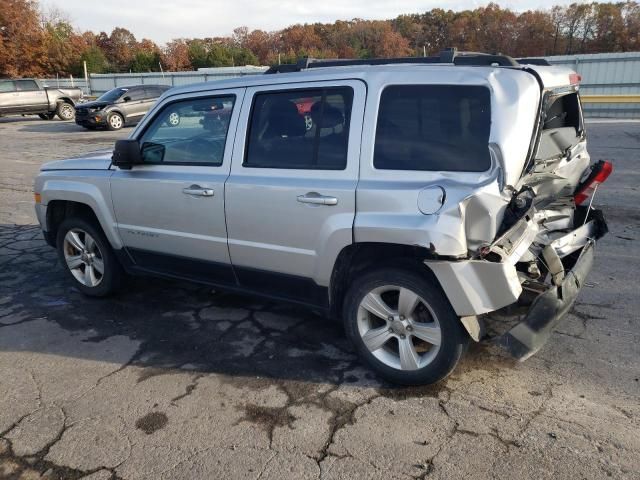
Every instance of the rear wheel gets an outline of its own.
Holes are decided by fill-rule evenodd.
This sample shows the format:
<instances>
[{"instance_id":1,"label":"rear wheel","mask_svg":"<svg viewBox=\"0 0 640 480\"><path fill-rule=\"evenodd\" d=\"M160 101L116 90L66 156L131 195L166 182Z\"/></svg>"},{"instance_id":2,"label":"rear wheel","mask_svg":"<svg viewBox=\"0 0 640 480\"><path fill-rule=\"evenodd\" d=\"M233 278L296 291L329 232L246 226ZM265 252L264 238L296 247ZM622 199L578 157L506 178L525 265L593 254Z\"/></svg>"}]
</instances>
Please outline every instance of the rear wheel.
<instances>
[{"instance_id":1,"label":"rear wheel","mask_svg":"<svg viewBox=\"0 0 640 480\"><path fill-rule=\"evenodd\" d=\"M61 120L66 121L74 119L75 115L75 109L73 105L66 102L62 102L57 105L56 113Z\"/></svg>"},{"instance_id":2,"label":"rear wheel","mask_svg":"<svg viewBox=\"0 0 640 480\"><path fill-rule=\"evenodd\" d=\"M363 361L389 382L407 385L431 384L443 379L452 372L465 350L468 340L468 336L457 316L439 288L424 277L409 270L391 269L380 269L363 275L354 282L346 297L344 314L345 330Z\"/></svg>"},{"instance_id":3,"label":"rear wheel","mask_svg":"<svg viewBox=\"0 0 640 480\"><path fill-rule=\"evenodd\" d=\"M170 126L174 127L179 125L180 123L180 116L177 112L173 112L167 117L167 122Z\"/></svg>"},{"instance_id":4,"label":"rear wheel","mask_svg":"<svg viewBox=\"0 0 640 480\"><path fill-rule=\"evenodd\" d=\"M120 114L113 112L108 115L107 120L107 125L109 130L118 130L122 128L124 124L124 120L122 116Z\"/></svg>"},{"instance_id":5,"label":"rear wheel","mask_svg":"<svg viewBox=\"0 0 640 480\"><path fill-rule=\"evenodd\" d=\"M90 296L102 297L115 292L120 285L123 274L122 268L101 229L93 223L82 218L72 217L64 220L59 227L57 235L57 247L60 260L76 287L83 293Z\"/></svg>"}]
</instances>

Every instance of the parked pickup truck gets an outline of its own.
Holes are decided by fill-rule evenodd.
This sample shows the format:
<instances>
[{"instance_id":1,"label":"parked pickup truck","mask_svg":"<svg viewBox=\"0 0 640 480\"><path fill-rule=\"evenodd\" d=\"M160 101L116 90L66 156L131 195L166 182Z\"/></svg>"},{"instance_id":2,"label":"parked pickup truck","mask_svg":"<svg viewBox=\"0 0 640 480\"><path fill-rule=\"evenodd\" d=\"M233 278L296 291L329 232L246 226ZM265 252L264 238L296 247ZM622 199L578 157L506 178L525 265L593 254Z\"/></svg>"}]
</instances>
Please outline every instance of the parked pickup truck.
<instances>
[{"instance_id":1,"label":"parked pickup truck","mask_svg":"<svg viewBox=\"0 0 640 480\"><path fill-rule=\"evenodd\" d=\"M17 79L13 80L0 80L0 116L10 114L30 114L39 115L41 119L52 120L56 115L62 120L72 120L75 115L75 105L82 98L83 92L78 88L55 88L44 86L40 81L33 79Z\"/></svg>"}]
</instances>

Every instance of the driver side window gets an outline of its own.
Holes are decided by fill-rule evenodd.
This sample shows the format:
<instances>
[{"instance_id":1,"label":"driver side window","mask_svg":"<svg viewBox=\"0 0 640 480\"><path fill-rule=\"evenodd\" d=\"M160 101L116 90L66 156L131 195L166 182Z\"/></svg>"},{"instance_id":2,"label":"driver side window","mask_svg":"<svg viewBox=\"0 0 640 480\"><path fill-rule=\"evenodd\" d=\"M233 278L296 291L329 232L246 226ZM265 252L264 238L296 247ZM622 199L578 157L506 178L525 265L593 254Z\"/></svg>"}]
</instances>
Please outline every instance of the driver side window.
<instances>
[{"instance_id":1,"label":"driver side window","mask_svg":"<svg viewBox=\"0 0 640 480\"><path fill-rule=\"evenodd\" d=\"M156 116L140 140L141 152L144 163L155 164L168 164L221 166L223 162L225 143L235 100L235 96L198 98L173 102L165 106Z\"/></svg>"}]
</instances>

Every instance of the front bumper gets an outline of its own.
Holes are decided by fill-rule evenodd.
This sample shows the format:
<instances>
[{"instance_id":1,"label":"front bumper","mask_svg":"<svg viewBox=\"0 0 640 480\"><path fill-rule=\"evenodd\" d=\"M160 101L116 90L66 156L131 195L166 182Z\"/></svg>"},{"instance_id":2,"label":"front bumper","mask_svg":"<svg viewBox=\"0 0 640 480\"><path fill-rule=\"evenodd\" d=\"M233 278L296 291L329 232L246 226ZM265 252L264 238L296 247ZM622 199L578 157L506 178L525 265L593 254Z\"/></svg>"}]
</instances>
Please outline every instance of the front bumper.
<instances>
[{"instance_id":1,"label":"front bumper","mask_svg":"<svg viewBox=\"0 0 640 480\"><path fill-rule=\"evenodd\" d=\"M76 111L75 123L81 126L86 127L92 127L103 126L107 125L107 115L102 113L98 114L96 113L82 114L78 114L78 111ZM96 114L100 118L98 119L96 118Z\"/></svg>"},{"instance_id":2,"label":"front bumper","mask_svg":"<svg viewBox=\"0 0 640 480\"><path fill-rule=\"evenodd\" d=\"M499 343L513 356L522 362L537 352L548 339L554 329L573 304L593 265L595 240L589 240L580 253L573 267L565 276L560 284L549 289L534 300L523 322L519 323L501 337Z\"/></svg>"}]
</instances>

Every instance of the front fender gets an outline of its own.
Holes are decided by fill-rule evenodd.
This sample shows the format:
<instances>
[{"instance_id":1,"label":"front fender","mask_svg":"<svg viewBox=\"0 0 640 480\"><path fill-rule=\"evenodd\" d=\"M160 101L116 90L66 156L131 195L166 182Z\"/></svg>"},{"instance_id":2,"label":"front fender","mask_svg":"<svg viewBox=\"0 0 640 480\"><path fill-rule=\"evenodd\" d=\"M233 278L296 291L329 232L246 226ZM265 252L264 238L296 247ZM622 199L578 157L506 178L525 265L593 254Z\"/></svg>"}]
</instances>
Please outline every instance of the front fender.
<instances>
[{"instance_id":1,"label":"front fender","mask_svg":"<svg viewBox=\"0 0 640 480\"><path fill-rule=\"evenodd\" d=\"M107 175L92 179L93 183L88 183L85 179L78 181L67 178L56 178L55 176L42 178L40 191L42 205L47 205L52 201L71 201L84 204L90 207L96 216L107 238L114 249L122 249L122 243L116 229L112 206L109 191L109 177ZM110 176L111 172L105 172Z\"/></svg>"}]
</instances>

